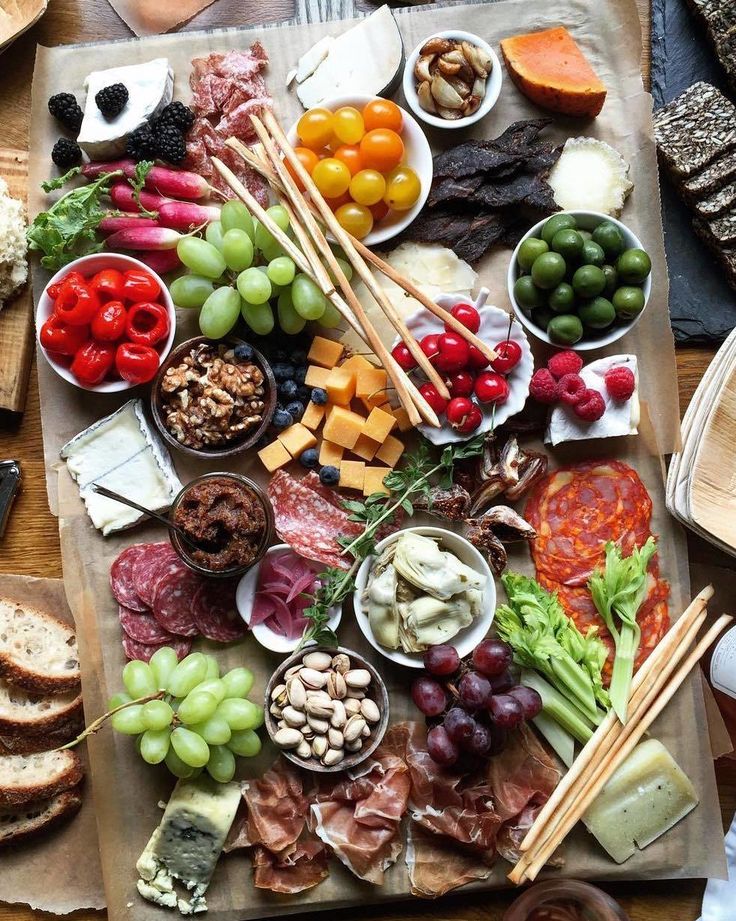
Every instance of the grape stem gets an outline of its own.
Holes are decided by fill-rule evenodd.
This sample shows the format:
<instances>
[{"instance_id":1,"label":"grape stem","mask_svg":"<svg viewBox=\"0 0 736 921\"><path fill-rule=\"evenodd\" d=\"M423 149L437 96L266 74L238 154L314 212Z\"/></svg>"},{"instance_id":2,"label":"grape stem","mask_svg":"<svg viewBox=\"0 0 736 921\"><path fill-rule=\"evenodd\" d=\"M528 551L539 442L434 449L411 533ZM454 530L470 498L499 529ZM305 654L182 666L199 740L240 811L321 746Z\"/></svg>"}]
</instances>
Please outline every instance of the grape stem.
<instances>
[{"instance_id":1,"label":"grape stem","mask_svg":"<svg viewBox=\"0 0 736 921\"><path fill-rule=\"evenodd\" d=\"M124 703L100 716L87 726L76 738L65 744L53 750L56 751L61 751L73 748L90 736L98 732L107 720L117 713L131 706L144 704L151 701L163 698L166 692L162 690L155 694L149 695Z\"/></svg>"}]
</instances>

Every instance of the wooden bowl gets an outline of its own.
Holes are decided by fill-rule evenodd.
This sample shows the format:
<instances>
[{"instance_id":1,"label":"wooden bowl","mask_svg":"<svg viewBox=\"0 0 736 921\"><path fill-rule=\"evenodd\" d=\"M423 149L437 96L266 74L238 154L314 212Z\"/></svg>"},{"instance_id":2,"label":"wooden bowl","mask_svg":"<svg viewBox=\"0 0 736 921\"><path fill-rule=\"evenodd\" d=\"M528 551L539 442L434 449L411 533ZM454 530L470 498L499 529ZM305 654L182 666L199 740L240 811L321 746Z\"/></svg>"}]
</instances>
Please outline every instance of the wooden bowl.
<instances>
[{"instance_id":1,"label":"wooden bowl","mask_svg":"<svg viewBox=\"0 0 736 921\"><path fill-rule=\"evenodd\" d=\"M277 721L270 711L272 690L279 684L283 683L283 676L286 671L301 660L306 654L314 652L325 652L333 656L339 653L347 655L354 667L369 670L372 679L367 696L375 701L381 713L380 721L375 724L368 742L359 752L348 754L338 765L326 766L315 758L303 759L291 750L279 749L284 757L303 769L318 773L335 773L352 769L365 760L373 753L382 740L388 726L389 718L389 698L385 683L372 664L355 651L346 648L311 645L297 651L286 659L276 670L271 677L266 688L264 708L265 726L272 741L275 734L278 730Z\"/></svg>"},{"instance_id":2,"label":"wooden bowl","mask_svg":"<svg viewBox=\"0 0 736 921\"><path fill-rule=\"evenodd\" d=\"M161 365L152 385L150 398L152 417L159 432L168 445L188 455L202 459L215 459L231 457L243 453L254 445L267 430L276 407L277 399L277 385L271 368L263 354L253 347L253 361L263 370L266 393L264 398L265 406L261 423L244 438L222 448L209 448L195 449L182 444L171 434L166 425L161 396L161 383L167 369L180 363L183 357L195 347L203 343L222 344L234 347L238 345L245 344L245 340L229 336L221 340L211 340L204 336L198 336L185 341L172 350L168 357Z\"/></svg>"}]
</instances>

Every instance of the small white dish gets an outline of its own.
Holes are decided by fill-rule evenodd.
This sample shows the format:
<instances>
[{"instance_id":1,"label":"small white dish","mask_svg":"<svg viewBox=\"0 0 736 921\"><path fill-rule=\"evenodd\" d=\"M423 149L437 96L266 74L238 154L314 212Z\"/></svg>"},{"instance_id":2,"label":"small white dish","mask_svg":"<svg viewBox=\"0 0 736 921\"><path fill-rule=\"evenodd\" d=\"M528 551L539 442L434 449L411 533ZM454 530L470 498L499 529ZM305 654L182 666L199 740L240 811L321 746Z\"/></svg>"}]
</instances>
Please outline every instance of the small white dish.
<instances>
[{"instance_id":1,"label":"small white dish","mask_svg":"<svg viewBox=\"0 0 736 921\"><path fill-rule=\"evenodd\" d=\"M488 114L498 101L502 85L502 68L499 58L491 46L477 35L461 30L451 29L432 34L421 41L408 57L404 69L402 88L408 105L417 117L430 126L445 129L456 129L465 128L477 122ZM472 115L455 120L445 119L426 111L420 104L417 89L417 82L414 71L421 49L432 38L443 38L468 42L475 45L485 51L493 62L492 70L486 82L485 95L478 109Z\"/></svg>"},{"instance_id":2,"label":"small white dish","mask_svg":"<svg viewBox=\"0 0 736 921\"><path fill-rule=\"evenodd\" d=\"M396 541L404 533L409 531L438 540L442 549L452 552L464 563L486 577L486 586L483 593L482 612L470 625L456 634L449 643L456 648L460 658L467 656L484 639L490 628L495 614L496 602L496 590L493 575L487 562L478 550L462 536L446 529L429 526L420 526L401 530L385 538L376 545L376 552L364 560L356 575L353 602L357 622L362 633L374 649L392 662L412 668L423 668L423 654L385 648L378 643L371 630L366 612L363 607L362 596L367 584L370 572L376 557L391 543Z\"/></svg>"},{"instance_id":3,"label":"small white dish","mask_svg":"<svg viewBox=\"0 0 736 921\"><path fill-rule=\"evenodd\" d=\"M281 653L293 652L299 644L301 637L289 639L272 630L264 623L251 627L249 623L260 574L261 561L258 562L241 578L236 590L236 605L238 612L243 620L249 627L253 635L262 646L274 652ZM342 606L334 606L330 610L328 626L335 632L340 623L342 615ZM272 547L266 552L264 559L279 552L290 551L291 547L287 544L279 544Z\"/></svg>"},{"instance_id":4,"label":"small white dish","mask_svg":"<svg viewBox=\"0 0 736 921\"><path fill-rule=\"evenodd\" d=\"M414 117L402 108L403 124L401 135L405 148L405 157L403 163L416 171L421 184L421 191L419 197L412 208L405 211L391 211L375 225L371 232L360 241L369 248L382 243L398 235L416 218L426 202L431 187L433 175L433 161L431 148L423 130ZM326 101L319 107L334 111L343 106L351 106L361 111L365 105L377 97L366 95L335 97ZM288 130L287 139L292 146L298 146L297 121Z\"/></svg>"},{"instance_id":5,"label":"small white dish","mask_svg":"<svg viewBox=\"0 0 736 921\"><path fill-rule=\"evenodd\" d=\"M50 286L60 281L72 271L77 271L87 280L103 269L116 269L123 272L133 269L143 269L157 280L161 289L158 299L166 309L169 317L169 334L159 351L159 367L168 355L172 347L176 332L176 310L167 286L160 276L139 260L127 255L110 252L105 252L81 257L60 269L50 280L42 293L37 306L35 317L37 341L42 326L53 312L53 302L47 293ZM88 386L81 383L70 371L71 359L66 363L42 347L39 341L39 347L48 363L59 376L80 389L101 393L121 392L139 386L124 380L106 380L96 386Z\"/></svg>"},{"instance_id":6,"label":"small white dish","mask_svg":"<svg viewBox=\"0 0 736 921\"><path fill-rule=\"evenodd\" d=\"M519 250L524 241L532 237L539 237L542 228L548 218L545 218L534 225L521 239L514 250L507 271L507 290L515 315L525 328L538 339L556 348L578 351L589 351L607 346L619 340L637 324L647 307L652 289L652 272L641 285L644 296L644 306L637 316L627 322L615 321L613 326L597 335L586 332L583 339L574 344L570 345L553 342L545 330L535 324L523 311L516 300L513 290L520 273L517 261ZM602 222L612 222L623 234L626 249L634 248L645 249L639 238L624 224L614 217L603 213L588 211L561 211L554 214L568 213L574 216L581 230L591 231Z\"/></svg>"}]
</instances>

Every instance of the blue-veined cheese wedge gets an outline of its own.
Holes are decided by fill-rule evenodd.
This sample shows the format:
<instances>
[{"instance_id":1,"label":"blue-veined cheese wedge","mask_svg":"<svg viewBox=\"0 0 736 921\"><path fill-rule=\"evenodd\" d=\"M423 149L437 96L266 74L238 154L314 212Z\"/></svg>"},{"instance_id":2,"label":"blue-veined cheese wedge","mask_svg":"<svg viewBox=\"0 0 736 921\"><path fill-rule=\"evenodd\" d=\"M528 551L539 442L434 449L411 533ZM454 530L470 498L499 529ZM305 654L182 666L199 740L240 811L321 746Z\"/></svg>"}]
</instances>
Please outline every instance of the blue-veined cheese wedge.
<instances>
[{"instance_id":1,"label":"blue-veined cheese wedge","mask_svg":"<svg viewBox=\"0 0 736 921\"><path fill-rule=\"evenodd\" d=\"M110 159L124 154L128 137L134 130L159 113L173 98L174 76L167 59L159 58L145 63L125 66L91 73L85 81L87 96L81 128L77 139L80 146L92 160ZM101 89L116 83L123 83L129 91L128 101L120 114L112 119L106 119L95 102L95 96Z\"/></svg>"},{"instance_id":2,"label":"blue-veined cheese wedge","mask_svg":"<svg viewBox=\"0 0 736 921\"><path fill-rule=\"evenodd\" d=\"M60 455L66 462L70 474L79 486L80 493L92 522L105 536L133 526L146 517L137 511L95 492L91 485L98 483L155 511L163 511L169 508L181 485L168 452L146 418L141 400L130 400L115 412L90 426L62 447Z\"/></svg>"},{"instance_id":3,"label":"blue-veined cheese wedge","mask_svg":"<svg viewBox=\"0 0 736 921\"><path fill-rule=\"evenodd\" d=\"M217 783L205 775L192 780L180 780L173 791L162 818L137 862L136 868L140 877L137 884L138 892L143 898L165 907L176 908L185 915L207 911L204 894L208 887L241 799L241 788L237 782ZM189 892L186 898L177 895L175 885L178 880Z\"/></svg>"}]
</instances>

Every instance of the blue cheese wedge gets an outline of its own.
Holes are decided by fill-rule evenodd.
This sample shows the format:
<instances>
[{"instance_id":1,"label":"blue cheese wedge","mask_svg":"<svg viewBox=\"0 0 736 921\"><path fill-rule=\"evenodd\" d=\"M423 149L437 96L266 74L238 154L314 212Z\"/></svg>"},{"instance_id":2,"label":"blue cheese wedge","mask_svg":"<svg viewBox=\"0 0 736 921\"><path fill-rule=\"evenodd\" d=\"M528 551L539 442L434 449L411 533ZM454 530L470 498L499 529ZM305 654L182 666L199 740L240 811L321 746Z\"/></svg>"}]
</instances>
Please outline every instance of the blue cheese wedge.
<instances>
[{"instance_id":1,"label":"blue cheese wedge","mask_svg":"<svg viewBox=\"0 0 736 921\"><path fill-rule=\"evenodd\" d=\"M617 864L627 861L639 848L643 849L664 834L698 805L698 798L691 782L662 743L655 739L648 739L638 745L606 784L583 818L586 826Z\"/></svg>"},{"instance_id":2,"label":"blue cheese wedge","mask_svg":"<svg viewBox=\"0 0 736 921\"><path fill-rule=\"evenodd\" d=\"M80 493L92 522L105 536L134 526L145 517L137 511L98 494L92 488L92 484L98 483L155 511L162 511L169 508L181 485L167 450L147 421L141 400L131 400L115 412L95 423L68 442L61 450L61 456L66 462L70 474L79 486Z\"/></svg>"},{"instance_id":3,"label":"blue cheese wedge","mask_svg":"<svg viewBox=\"0 0 736 921\"><path fill-rule=\"evenodd\" d=\"M606 407L603 417L593 422L587 422L576 416L572 408L562 403L557 404L552 410L545 436L545 442L554 446L564 442L631 435L637 434L640 417L640 406L638 392L638 368L636 355L615 355L596 360L583 367L580 374L588 388L596 390L602 394ZM636 388L631 398L627 401L615 401L609 395L605 385L605 374L611 367L625 366L631 369L636 381Z\"/></svg>"},{"instance_id":4,"label":"blue cheese wedge","mask_svg":"<svg viewBox=\"0 0 736 921\"><path fill-rule=\"evenodd\" d=\"M183 916L207 911L204 894L208 887L241 799L241 789L238 783L218 783L203 775L193 780L180 780L175 787L159 825L155 830L136 864L139 877L136 888L142 897L163 907L177 908ZM181 883L189 893L187 898L177 895L175 882Z\"/></svg>"},{"instance_id":5,"label":"blue cheese wedge","mask_svg":"<svg viewBox=\"0 0 736 921\"><path fill-rule=\"evenodd\" d=\"M84 82L87 95L83 119L78 139L79 144L92 160L104 160L120 156L124 153L129 135L149 119L154 117L173 99L174 76L167 59L159 58L145 63L125 66L91 73ZM121 113L113 119L107 119L98 108L94 98L100 90L115 83L123 83L129 91L129 99Z\"/></svg>"}]
</instances>

